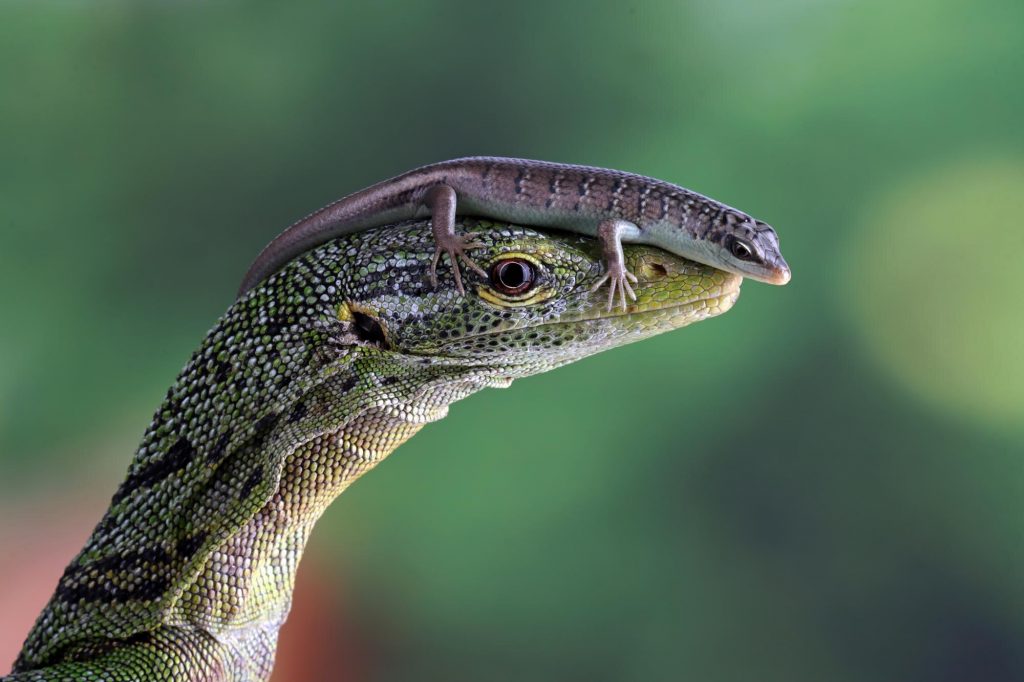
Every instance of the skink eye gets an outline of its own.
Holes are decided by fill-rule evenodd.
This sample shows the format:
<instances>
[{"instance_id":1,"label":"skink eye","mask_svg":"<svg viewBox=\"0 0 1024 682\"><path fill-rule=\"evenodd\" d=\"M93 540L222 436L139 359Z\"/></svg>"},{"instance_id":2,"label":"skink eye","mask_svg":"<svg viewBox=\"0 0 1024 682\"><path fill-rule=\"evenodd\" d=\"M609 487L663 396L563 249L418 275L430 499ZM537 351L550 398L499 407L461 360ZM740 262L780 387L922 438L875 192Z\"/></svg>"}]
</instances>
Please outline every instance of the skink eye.
<instances>
[{"instance_id":1,"label":"skink eye","mask_svg":"<svg viewBox=\"0 0 1024 682\"><path fill-rule=\"evenodd\" d=\"M739 260L744 261L752 261L756 260L755 252L752 246L747 242L739 238L730 236L728 247L732 255Z\"/></svg>"},{"instance_id":2,"label":"skink eye","mask_svg":"<svg viewBox=\"0 0 1024 682\"><path fill-rule=\"evenodd\" d=\"M520 258L510 258L496 261L490 270L490 281L495 290L506 295L516 295L524 293L533 285L535 278L534 265L528 261Z\"/></svg>"}]
</instances>

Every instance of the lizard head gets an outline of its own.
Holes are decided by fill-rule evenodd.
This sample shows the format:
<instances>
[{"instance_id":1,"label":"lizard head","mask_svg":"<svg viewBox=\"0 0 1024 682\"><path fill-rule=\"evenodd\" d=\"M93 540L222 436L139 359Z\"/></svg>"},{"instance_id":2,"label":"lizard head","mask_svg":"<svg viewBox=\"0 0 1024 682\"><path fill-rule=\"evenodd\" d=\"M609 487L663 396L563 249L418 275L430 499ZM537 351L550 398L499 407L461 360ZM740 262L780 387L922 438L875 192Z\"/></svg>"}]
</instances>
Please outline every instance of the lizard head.
<instances>
[{"instance_id":1,"label":"lizard head","mask_svg":"<svg viewBox=\"0 0 1024 682\"><path fill-rule=\"evenodd\" d=\"M707 244L709 248L708 261L724 269L758 281L779 285L787 284L791 277L791 271L780 251L778 235L770 225L731 209L722 212L715 224L710 227Z\"/></svg>"},{"instance_id":2,"label":"lizard head","mask_svg":"<svg viewBox=\"0 0 1024 682\"><path fill-rule=\"evenodd\" d=\"M468 220L457 226L480 245L470 254L487 274L486 279L463 267L466 295L458 294L447 259L439 267L440 281L436 290L429 282L429 269L434 249L431 233L420 224L386 228L353 235L334 242L355 260L339 272L339 293L345 298L341 314L363 340L421 363L435 363L492 369L509 377L531 375L604 350L660 334L728 311L738 297L741 277L646 246L624 245L625 265L639 278L634 287L638 299L624 308L607 308L607 291L591 291L603 274L602 251L595 240L570 234Z\"/></svg>"}]
</instances>

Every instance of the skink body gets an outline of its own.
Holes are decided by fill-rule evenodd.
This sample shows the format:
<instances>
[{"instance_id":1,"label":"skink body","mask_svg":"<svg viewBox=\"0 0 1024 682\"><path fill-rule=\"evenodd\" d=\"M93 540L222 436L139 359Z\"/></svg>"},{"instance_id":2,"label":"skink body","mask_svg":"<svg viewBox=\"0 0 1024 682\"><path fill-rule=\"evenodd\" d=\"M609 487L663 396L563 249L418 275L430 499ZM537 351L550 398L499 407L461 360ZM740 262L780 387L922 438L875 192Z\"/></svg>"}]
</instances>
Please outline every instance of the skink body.
<instances>
[{"instance_id":1,"label":"skink body","mask_svg":"<svg viewBox=\"0 0 1024 682\"><path fill-rule=\"evenodd\" d=\"M338 236L402 220L431 215L438 254L449 254L460 290L457 258L482 273L464 251L473 247L454 233L455 215L478 215L521 224L553 227L600 238L612 291L633 293L628 285L632 277L622 264L621 242L645 243L714 267L760 281L785 285L791 273L779 250L778 237L769 225L718 201L679 186L650 177L603 168L500 157L466 157L421 167L354 193L332 203L293 224L263 250L246 274L239 292L240 296L300 253Z\"/></svg>"}]
</instances>

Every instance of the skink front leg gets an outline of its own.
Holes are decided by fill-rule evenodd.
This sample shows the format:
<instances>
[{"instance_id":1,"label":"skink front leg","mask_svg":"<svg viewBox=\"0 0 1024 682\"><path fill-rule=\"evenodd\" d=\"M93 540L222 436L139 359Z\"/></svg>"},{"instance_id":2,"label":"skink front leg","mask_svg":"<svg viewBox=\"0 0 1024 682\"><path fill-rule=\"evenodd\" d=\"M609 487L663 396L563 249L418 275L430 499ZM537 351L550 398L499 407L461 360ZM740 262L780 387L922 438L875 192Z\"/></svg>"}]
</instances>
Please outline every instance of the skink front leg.
<instances>
[{"instance_id":1,"label":"skink front leg","mask_svg":"<svg viewBox=\"0 0 1024 682\"><path fill-rule=\"evenodd\" d=\"M598 226L598 237L602 246L603 258L606 268L604 276L592 287L591 292L597 291L606 281L609 285L607 309L611 311L617 290L619 294L619 301L621 308L625 309L627 305L626 296L635 301L636 296L629 282L636 283L638 279L625 268L623 252L621 242L623 236L637 236L640 232L639 228L631 222L619 219L605 219Z\"/></svg>"},{"instance_id":2,"label":"skink front leg","mask_svg":"<svg viewBox=\"0 0 1024 682\"><path fill-rule=\"evenodd\" d=\"M455 233L454 225L456 216L457 197L454 189L448 185L440 184L430 188L425 195L424 203L430 210L432 218L432 231L436 243L436 247L430 270L431 284L435 289L438 285L436 270L442 254L447 253L452 265L456 287L460 294L465 293L458 261L460 260L486 280L488 275L464 252L468 249L479 248L485 245L475 241L469 241Z\"/></svg>"}]
</instances>

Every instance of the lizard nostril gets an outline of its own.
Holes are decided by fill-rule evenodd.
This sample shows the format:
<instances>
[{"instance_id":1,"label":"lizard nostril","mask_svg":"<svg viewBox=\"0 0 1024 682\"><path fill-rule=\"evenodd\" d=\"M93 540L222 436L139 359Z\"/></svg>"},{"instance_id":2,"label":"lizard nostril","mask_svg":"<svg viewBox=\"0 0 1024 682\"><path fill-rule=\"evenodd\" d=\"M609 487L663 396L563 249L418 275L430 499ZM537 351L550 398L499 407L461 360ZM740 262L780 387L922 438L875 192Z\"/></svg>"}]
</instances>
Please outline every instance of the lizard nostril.
<instances>
[{"instance_id":1,"label":"lizard nostril","mask_svg":"<svg viewBox=\"0 0 1024 682\"><path fill-rule=\"evenodd\" d=\"M667 277L669 273L665 265L657 261L645 260L641 269L645 278L649 280L654 280Z\"/></svg>"}]
</instances>

